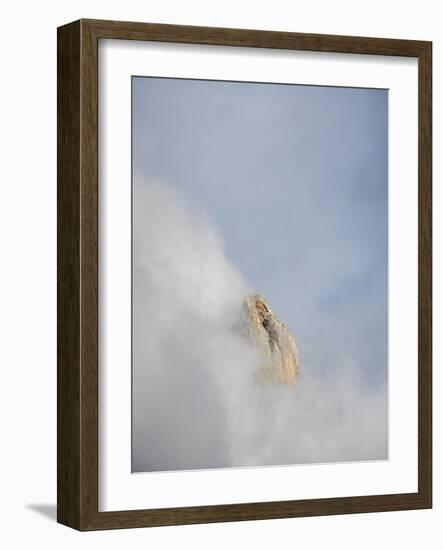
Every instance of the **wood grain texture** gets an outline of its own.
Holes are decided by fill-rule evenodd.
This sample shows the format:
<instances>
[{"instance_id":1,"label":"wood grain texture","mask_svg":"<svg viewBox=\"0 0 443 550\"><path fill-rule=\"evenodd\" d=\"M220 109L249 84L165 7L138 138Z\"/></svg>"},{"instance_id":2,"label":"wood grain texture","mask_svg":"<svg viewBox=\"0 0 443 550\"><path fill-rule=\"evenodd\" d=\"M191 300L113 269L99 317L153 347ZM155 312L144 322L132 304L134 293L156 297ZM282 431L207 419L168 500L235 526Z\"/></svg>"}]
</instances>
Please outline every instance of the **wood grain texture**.
<instances>
[{"instance_id":1,"label":"wood grain texture","mask_svg":"<svg viewBox=\"0 0 443 550\"><path fill-rule=\"evenodd\" d=\"M89 28L94 35L101 38L108 38L132 40L153 41L247 47L345 53L419 57L427 42L407 40L346 36L311 34L240 29L171 25L115 21L81 20Z\"/></svg>"},{"instance_id":2,"label":"wood grain texture","mask_svg":"<svg viewBox=\"0 0 443 550\"><path fill-rule=\"evenodd\" d=\"M418 327L419 336L418 341L418 381L419 405L418 424L419 440L418 444L419 452L419 490L432 508L432 46L429 42L420 55L419 62L419 131L418 187L419 247L418 253L419 263L419 271L418 308L419 312Z\"/></svg>"},{"instance_id":3,"label":"wood grain texture","mask_svg":"<svg viewBox=\"0 0 443 550\"><path fill-rule=\"evenodd\" d=\"M58 257L57 284L57 409L57 513L58 521L73 526L78 526L81 501L80 488L80 432L79 428L82 403L80 397L80 329L80 202L79 197L80 161L80 23L77 22L58 30L57 127L58 134L57 161L58 194L57 199L57 253Z\"/></svg>"},{"instance_id":4,"label":"wood grain texture","mask_svg":"<svg viewBox=\"0 0 443 550\"><path fill-rule=\"evenodd\" d=\"M322 35L90 20L81 20L58 28L58 430L58 522L80 530L89 530L232 521L428 508L432 506L432 249L432 50L430 42ZM259 503L112 512L98 512L98 123L98 41L102 38L281 49L417 57L419 61L419 318L418 326L419 342L418 366L419 374L419 460L418 493Z\"/></svg>"}]
</instances>

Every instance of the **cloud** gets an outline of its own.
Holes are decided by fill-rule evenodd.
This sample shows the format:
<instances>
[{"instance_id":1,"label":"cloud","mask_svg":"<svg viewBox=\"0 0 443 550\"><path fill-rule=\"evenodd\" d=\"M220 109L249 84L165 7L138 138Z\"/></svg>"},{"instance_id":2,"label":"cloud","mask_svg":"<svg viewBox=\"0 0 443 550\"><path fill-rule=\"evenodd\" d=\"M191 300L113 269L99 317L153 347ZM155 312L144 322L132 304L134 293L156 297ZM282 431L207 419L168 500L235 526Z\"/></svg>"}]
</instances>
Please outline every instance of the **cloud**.
<instances>
[{"instance_id":1,"label":"cloud","mask_svg":"<svg viewBox=\"0 0 443 550\"><path fill-rule=\"evenodd\" d=\"M255 373L259 361L256 350L231 329L241 316L244 297L260 289L251 288L227 257L213 221L193 204L187 204L181 193L161 182L145 182L135 177L134 189L133 312L133 471L150 471L380 459L387 458L387 385L374 387L360 380L351 355L347 358L346 349L331 350L330 369L315 369L309 357L303 358L303 343L296 338L301 354L301 377L297 387L258 383Z\"/></svg>"}]
</instances>

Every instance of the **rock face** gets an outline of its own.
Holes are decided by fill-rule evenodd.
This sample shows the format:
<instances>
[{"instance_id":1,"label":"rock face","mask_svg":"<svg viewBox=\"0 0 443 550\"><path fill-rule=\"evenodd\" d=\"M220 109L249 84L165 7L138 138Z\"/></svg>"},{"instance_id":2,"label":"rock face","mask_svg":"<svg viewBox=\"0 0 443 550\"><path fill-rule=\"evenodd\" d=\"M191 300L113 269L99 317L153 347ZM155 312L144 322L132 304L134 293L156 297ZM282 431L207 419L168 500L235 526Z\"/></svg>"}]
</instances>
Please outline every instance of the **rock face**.
<instances>
[{"instance_id":1,"label":"rock face","mask_svg":"<svg viewBox=\"0 0 443 550\"><path fill-rule=\"evenodd\" d=\"M247 331L249 336L258 348L264 364L259 368L259 375L261 379L293 385L297 383L299 372L299 363L297 346L293 337L288 329L275 315L269 305L263 297L258 294L246 297L245 304L248 326Z\"/></svg>"}]
</instances>

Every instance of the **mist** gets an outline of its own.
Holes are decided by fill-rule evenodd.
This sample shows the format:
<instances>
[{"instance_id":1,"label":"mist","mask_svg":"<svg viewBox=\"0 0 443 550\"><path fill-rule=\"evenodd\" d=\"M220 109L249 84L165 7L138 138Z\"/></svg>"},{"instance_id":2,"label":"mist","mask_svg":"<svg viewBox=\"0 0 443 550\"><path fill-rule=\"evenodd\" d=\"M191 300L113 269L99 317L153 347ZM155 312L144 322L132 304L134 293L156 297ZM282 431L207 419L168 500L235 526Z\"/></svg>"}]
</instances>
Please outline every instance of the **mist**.
<instances>
[{"instance_id":1,"label":"mist","mask_svg":"<svg viewBox=\"0 0 443 550\"><path fill-rule=\"evenodd\" d=\"M274 383L260 383L255 375L259 360L256 349L231 328L243 315L243 301L247 295L262 291L249 283L228 255L214 219L198 203L190 202L174 188L161 181L144 181L137 176L134 181L133 228L133 471L166 471L179 469L218 468L383 459L388 457L388 426L387 383L372 384L363 379L353 353L348 353L341 339L335 344L330 334L327 340L328 355L311 353L313 345L323 346L325 337L321 332L315 342L315 330L310 330L310 341L305 344L300 336L308 332L305 327L291 327L300 352L300 380L295 387Z\"/></svg>"}]
</instances>

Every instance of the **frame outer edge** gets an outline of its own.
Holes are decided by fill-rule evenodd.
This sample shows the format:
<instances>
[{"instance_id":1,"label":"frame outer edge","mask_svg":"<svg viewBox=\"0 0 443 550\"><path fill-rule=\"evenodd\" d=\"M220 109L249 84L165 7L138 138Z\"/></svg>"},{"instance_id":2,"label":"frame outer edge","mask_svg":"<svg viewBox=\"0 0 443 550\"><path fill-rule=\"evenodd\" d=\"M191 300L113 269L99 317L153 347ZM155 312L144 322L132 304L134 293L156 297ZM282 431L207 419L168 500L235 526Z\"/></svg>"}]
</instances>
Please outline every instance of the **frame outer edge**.
<instances>
[{"instance_id":1,"label":"frame outer edge","mask_svg":"<svg viewBox=\"0 0 443 550\"><path fill-rule=\"evenodd\" d=\"M80 396L80 335L79 331L80 317L79 299L80 287L80 242L79 237L80 225L79 206L80 154L80 22L73 22L58 29L57 34L57 232L57 496L57 521L74 528L79 528L81 499L80 488L80 413L81 409Z\"/></svg>"},{"instance_id":2,"label":"frame outer edge","mask_svg":"<svg viewBox=\"0 0 443 550\"><path fill-rule=\"evenodd\" d=\"M419 98L419 188L418 196L419 202L419 315L419 347L418 354L419 376L419 439L418 443L419 451L419 491L425 503L427 508L432 508L432 42L428 42L424 48L419 58L419 72L418 76Z\"/></svg>"},{"instance_id":3,"label":"frame outer edge","mask_svg":"<svg viewBox=\"0 0 443 550\"><path fill-rule=\"evenodd\" d=\"M251 29L243 29L223 27L212 27L120 21L87 19L82 19L82 24L90 28L96 35L102 38L133 40L146 40L163 42L245 47L325 52L418 57L429 42L390 38L379 38L360 36L352 36L317 34Z\"/></svg>"}]
</instances>

